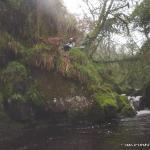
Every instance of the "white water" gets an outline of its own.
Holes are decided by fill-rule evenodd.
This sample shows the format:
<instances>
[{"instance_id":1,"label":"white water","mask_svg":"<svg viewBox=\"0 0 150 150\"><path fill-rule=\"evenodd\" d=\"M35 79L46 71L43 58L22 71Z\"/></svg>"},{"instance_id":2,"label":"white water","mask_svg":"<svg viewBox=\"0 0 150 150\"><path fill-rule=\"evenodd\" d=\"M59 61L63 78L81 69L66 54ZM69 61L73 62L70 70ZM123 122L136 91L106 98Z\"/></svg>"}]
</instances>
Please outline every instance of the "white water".
<instances>
[{"instance_id":1,"label":"white water","mask_svg":"<svg viewBox=\"0 0 150 150\"><path fill-rule=\"evenodd\" d=\"M142 96L128 96L128 101L129 99L130 104L134 110L138 110L135 108L138 106L139 108L140 99L141 101ZM150 114L150 110L145 108L144 110L136 111L138 113L135 115L140 116Z\"/></svg>"},{"instance_id":2,"label":"white water","mask_svg":"<svg viewBox=\"0 0 150 150\"><path fill-rule=\"evenodd\" d=\"M133 101L137 102L135 101L139 102L142 97L143 96L135 96L137 97L133 96L128 96L128 100Z\"/></svg>"},{"instance_id":3,"label":"white water","mask_svg":"<svg viewBox=\"0 0 150 150\"><path fill-rule=\"evenodd\" d=\"M137 116L143 115L150 114L150 110L147 109L143 110L137 111Z\"/></svg>"},{"instance_id":4,"label":"white water","mask_svg":"<svg viewBox=\"0 0 150 150\"><path fill-rule=\"evenodd\" d=\"M142 96L128 96L128 100L132 108L136 111L139 109L140 105L140 103Z\"/></svg>"}]
</instances>

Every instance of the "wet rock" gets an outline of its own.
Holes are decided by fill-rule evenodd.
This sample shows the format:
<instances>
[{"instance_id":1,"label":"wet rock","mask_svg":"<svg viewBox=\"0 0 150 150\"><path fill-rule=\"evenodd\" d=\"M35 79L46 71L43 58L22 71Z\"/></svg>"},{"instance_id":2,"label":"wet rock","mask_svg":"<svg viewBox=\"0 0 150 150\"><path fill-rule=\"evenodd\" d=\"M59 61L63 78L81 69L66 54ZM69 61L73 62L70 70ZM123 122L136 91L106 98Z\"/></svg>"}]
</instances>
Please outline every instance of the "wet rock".
<instances>
[{"instance_id":1,"label":"wet rock","mask_svg":"<svg viewBox=\"0 0 150 150\"><path fill-rule=\"evenodd\" d=\"M142 100L142 96L135 96L137 97L133 96L128 96L128 101L129 99L130 104L134 110L135 108L136 111L140 110L140 104Z\"/></svg>"},{"instance_id":2,"label":"wet rock","mask_svg":"<svg viewBox=\"0 0 150 150\"><path fill-rule=\"evenodd\" d=\"M140 104L140 107L141 109L146 108L150 108L150 82L149 82L145 89L143 98Z\"/></svg>"},{"instance_id":3,"label":"wet rock","mask_svg":"<svg viewBox=\"0 0 150 150\"><path fill-rule=\"evenodd\" d=\"M32 117L34 116L34 111L32 109L32 107L31 107L25 103L22 103L14 102L10 100L6 102L5 101L4 105L6 113L13 119L17 121L24 121L28 120Z\"/></svg>"}]
</instances>

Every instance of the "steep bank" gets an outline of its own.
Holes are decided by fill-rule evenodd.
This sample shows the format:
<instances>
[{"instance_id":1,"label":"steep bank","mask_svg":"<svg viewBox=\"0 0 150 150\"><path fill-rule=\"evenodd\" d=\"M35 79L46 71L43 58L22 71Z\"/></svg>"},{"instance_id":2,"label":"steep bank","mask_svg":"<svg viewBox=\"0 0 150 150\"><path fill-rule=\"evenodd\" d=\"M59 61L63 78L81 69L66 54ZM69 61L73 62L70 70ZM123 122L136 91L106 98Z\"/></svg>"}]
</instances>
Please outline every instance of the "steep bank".
<instances>
[{"instance_id":1,"label":"steep bank","mask_svg":"<svg viewBox=\"0 0 150 150\"><path fill-rule=\"evenodd\" d=\"M0 54L3 58L1 61L1 68L0 74L1 78L0 89L2 111L6 112L12 119L26 121L36 119L41 119L45 118L55 122L60 121L93 121L103 121L112 119L118 116L131 116L135 114L129 103L127 97L117 94L113 85L113 82L108 83L108 81L102 77L104 65L94 64L84 51L78 48L74 48L67 52L62 51L64 50L59 50L50 45L46 45L42 43L37 44L30 48L26 48L12 38L9 34L5 33L1 42Z\"/></svg>"}]
</instances>

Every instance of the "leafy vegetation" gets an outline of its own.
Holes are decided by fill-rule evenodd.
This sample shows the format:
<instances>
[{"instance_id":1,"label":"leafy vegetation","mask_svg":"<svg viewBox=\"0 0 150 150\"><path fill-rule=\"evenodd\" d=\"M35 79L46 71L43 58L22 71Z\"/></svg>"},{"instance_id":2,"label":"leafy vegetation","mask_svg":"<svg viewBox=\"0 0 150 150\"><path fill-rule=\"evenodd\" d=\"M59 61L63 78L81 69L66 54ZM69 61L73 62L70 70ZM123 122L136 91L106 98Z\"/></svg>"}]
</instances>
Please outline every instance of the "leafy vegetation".
<instances>
[{"instance_id":1,"label":"leafy vegetation","mask_svg":"<svg viewBox=\"0 0 150 150\"><path fill-rule=\"evenodd\" d=\"M49 1L47 0L42 1L34 0L29 1L23 0L6 0L0 3L0 31L1 36L0 39L0 58L0 88L1 92L0 97L0 104L12 107L13 103L18 104L14 106L19 113L25 111L27 115L32 116L33 111L37 113L37 109L43 108L44 114L55 113L59 112L63 114L67 113L72 117L80 116L80 112L84 116L97 112L99 112L100 118L110 119L119 115L130 116L134 115L134 112L125 96L120 96L123 92L128 93L129 89L144 88L150 79L149 64L150 49L149 42L149 11L150 6L148 0L143 0L130 15L126 15L123 10L130 6L127 0L123 1L108 0L103 2L92 15L91 28L89 28L89 33L85 38L82 36L88 32L81 33L80 29L74 16L68 13L61 0L56 1L54 0ZM147 38L141 48L137 49L136 44L128 37L130 41L125 47L116 48L113 40L113 34L120 34L124 35L124 29L129 35L129 17L136 28L140 28ZM67 52L62 49L61 43L66 41L67 38L73 36L77 40L81 41L80 37L85 44L84 48L74 47ZM45 41L54 36L58 38L61 42L57 46ZM74 98L70 106L68 98L78 95L87 97L87 99ZM82 104L88 105L85 111L81 111ZM55 85L53 80L58 80L58 87ZM88 4L89 0L84 2ZM77 42L77 46L81 44ZM130 52L127 52L127 47ZM71 106L74 104L76 107ZM61 94L59 92L65 92Z\"/></svg>"}]
</instances>

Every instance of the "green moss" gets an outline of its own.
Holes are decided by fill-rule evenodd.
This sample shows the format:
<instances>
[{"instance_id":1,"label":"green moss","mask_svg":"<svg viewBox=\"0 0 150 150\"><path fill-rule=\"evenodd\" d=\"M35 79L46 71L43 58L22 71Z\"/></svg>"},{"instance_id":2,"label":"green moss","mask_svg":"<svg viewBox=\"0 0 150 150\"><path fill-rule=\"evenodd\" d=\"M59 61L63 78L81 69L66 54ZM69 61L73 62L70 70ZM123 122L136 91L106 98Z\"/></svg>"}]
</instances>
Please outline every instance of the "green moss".
<instances>
[{"instance_id":1,"label":"green moss","mask_svg":"<svg viewBox=\"0 0 150 150\"><path fill-rule=\"evenodd\" d=\"M129 105L128 98L126 96L122 96L118 95L117 97L118 101L118 104L120 107L121 108L125 107ZM119 99L118 100L118 98L119 98Z\"/></svg>"},{"instance_id":2,"label":"green moss","mask_svg":"<svg viewBox=\"0 0 150 150\"><path fill-rule=\"evenodd\" d=\"M2 90L3 96L6 101L13 93L17 92L13 86L13 84L11 83L6 83Z\"/></svg>"},{"instance_id":3,"label":"green moss","mask_svg":"<svg viewBox=\"0 0 150 150\"><path fill-rule=\"evenodd\" d=\"M49 71L53 69L54 67L54 57L57 56L57 50L55 50L51 49L51 46L44 44L37 44L35 45L31 48L25 51L24 56L24 63L35 67Z\"/></svg>"},{"instance_id":4,"label":"green moss","mask_svg":"<svg viewBox=\"0 0 150 150\"><path fill-rule=\"evenodd\" d=\"M63 74L63 75L72 79L77 80L81 83L84 84L85 87L88 92L93 94L95 92L99 90L100 90L99 86L101 82L101 78L99 74L97 69L94 64L88 57L85 53L78 48L73 48L68 52L69 54L64 57L62 56L57 59L57 70Z\"/></svg>"},{"instance_id":5,"label":"green moss","mask_svg":"<svg viewBox=\"0 0 150 150\"><path fill-rule=\"evenodd\" d=\"M103 94L99 93L96 93L95 96L95 98L98 103L101 107L111 106L117 108L118 107L117 104L115 97L116 96L112 93L101 93Z\"/></svg>"},{"instance_id":6,"label":"green moss","mask_svg":"<svg viewBox=\"0 0 150 150\"><path fill-rule=\"evenodd\" d=\"M87 77L88 80L94 81L98 83L100 79L100 77L97 71L93 65L89 63L89 64L84 65L80 65L76 63L75 65L74 65L76 69L80 72L82 76Z\"/></svg>"},{"instance_id":7,"label":"green moss","mask_svg":"<svg viewBox=\"0 0 150 150\"><path fill-rule=\"evenodd\" d=\"M135 115L135 112L131 106L130 106L127 96L123 96L117 95L116 98L117 98L117 102L119 107L119 111L122 116L126 116L129 117Z\"/></svg>"},{"instance_id":8,"label":"green moss","mask_svg":"<svg viewBox=\"0 0 150 150\"><path fill-rule=\"evenodd\" d=\"M127 117L131 117L135 115L137 113L131 108L132 107L128 105L124 107L122 108L124 109L122 109L120 114L123 116Z\"/></svg>"},{"instance_id":9,"label":"green moss","mask_svg":"<svg viewBox=\"0 0 150 150\"><path fill-rule=\"evenodd\" d=\"M0 51L3 52L1 51L5 52L6 48L8 50L9 49L10 50L11 48L12 53L13 51L15 55L16 54L21 53L21 55L24 51L25 47L14 39L13 37L6 32L1 32L0 30L0 36L1 34L0 39Z\"/></svg>"},{"instance_id":10,"label":"green moss","mask_svg":"<svg viewBox=\"0 0 150 150\"><path fill-rule=\"evenodd\" d=\"M16 82L25 80L27 77L27 71L24 65L18 62L14 61L12 62L10 62L5 70L3 70L2 75L2 79L4 82L8 82L12 81L15 82L16 80Z\"/></svg>"},{"instance_id":11,"label":"green moss","mask_svg":"<svg viewBox=\"0 0 150 150\"><path fill-rule=\"evenodd\" d=\"M87 89L89 92L89 93L93 95L93 94L98 92L99 90L100 92L100 87L98 83L97 84L93 83L88 83L87 85Z\"/></svg>"},{"instance_id":12,"label":"green moss","mask_svg":"<svg viewBox=\"0 0 150 150\"><path fill-rule=\"evenodd\" d=\"M32 56L38 54L42 54L44 52L49 52L51 48L52 47L48 45L41 43L43 44L37 44L32 47L33 48L27 49L25 53L27 57Z\"/></svg>"},{"instance_id":13,"label":"green moss","mask_svg":"<svg viewBox=\"0 0 150 150\"><path fill-rule=\"evenodd\" d=\"M4 99L6 99L6 100L12 96L12 95L16 96L18 95L13 95L17 93L21 93L25 92L25 88L27 84L27 72L26 67L22 64L18 62L14 61L12 62L10 62L6 68L2 71L1 80L3 85L1 89L3 93Z\"/></svg>"},{"instance_id":14,"label":"green moss","mask_svg":"<svg viewBox=\"0 0 150 150\"><path fill-rule=\"evenodd\" d=\"M17 94L13 94L9 99L11 100L11 102L19 104L17 103L25 103L25 99L23 95L16 93Z\"/></svg>"},{"instance_id":15,"label":"green moss","mask_svg":"<svg viewBox=\"0 0 150 150\"><path fill-rule=\"evenodd\" d=\"M73 48L69 51L69 55L71 59L77 63L81 64L85 64L90 62L89 61L87 54L82 51L78 48Z\"/></svg>"},{"instance_id":16,"label":"green moss","mask_svg":"<svg viewBox=\"0 0 150 150\"><path fill-rule=\"evenodd\" d=\"M0 31L1 36L0 37L0 49L2 49L6 48L7 45L8 47L8 42L12 40L12 37L6 32L2 32Z\"/></svg>"},{"instance_id":17,"label":"green moss","mask_svg":"<svg viewBox=\"0 0 150 150\"><path fill-rule=\"evenodd\" d=\"M39 91L34 87L30 87L32 88L29 88L26 94L26 98L27 100L25 101L32 103L33 105L42 107L44 104L43 98Z\"/></svg>"},{"instance_id":18,"label":"green moss","mask_svg":"<svg viewBox=\"0 0 150 150\"><path fill-rule=\"evenodd\" d=\"M102 93L98 92L100 93L96 93L94 97L96 101L98 104L100 110L103 110L105 118L106 121L108 119L109 120L117 116L118 108L117 102L115 96L116 93Z\"/></svg>"},{"instance_id":19,"label":"green moss","mask_svg":"<svg viewBox=\"0 0 150 150\"><path fill-rule=\"evenodd\" d=\"M103 94L99 93L95 94L95 99L99 105L100 109L103 109L105 111L105 115L109 118L111 115L111 117L117 114L118 113L122 116L130 117L131 116L135 115L135 112L130 105L126 96L121 96L116 93L111 92L109 93L101 93Z\"/></svg>"}]
</instances>

